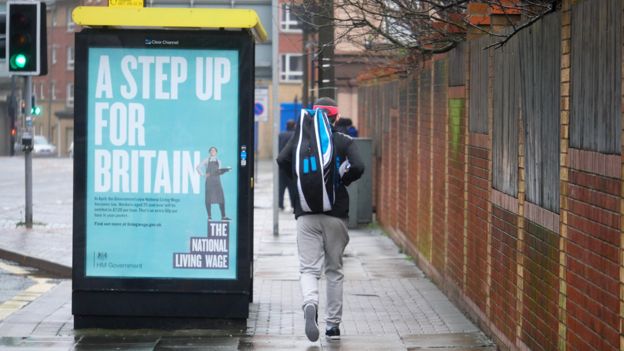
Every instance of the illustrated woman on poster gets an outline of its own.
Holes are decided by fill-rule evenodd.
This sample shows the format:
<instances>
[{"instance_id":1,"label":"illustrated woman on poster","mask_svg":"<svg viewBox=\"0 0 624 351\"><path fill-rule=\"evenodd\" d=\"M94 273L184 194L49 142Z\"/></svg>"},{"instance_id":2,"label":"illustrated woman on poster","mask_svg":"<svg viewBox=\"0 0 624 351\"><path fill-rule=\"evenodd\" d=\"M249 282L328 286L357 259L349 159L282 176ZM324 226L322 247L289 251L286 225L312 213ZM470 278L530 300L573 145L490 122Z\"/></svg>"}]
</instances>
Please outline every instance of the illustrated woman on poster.
<instances>
[{"instance_id":1,"label":"illustrated woman on poster","mask_svg":"<svg viewBox=\"0 0 624 351\"><path fill-rule=\"evenodd\" d=\"M231 170L231 167L222 168L221 163L217 156L218 151L216 147L212 146L209 150L209 157L203 160L196 168L199 174L205 176L205 204L209 220L213 219L211 209L212 204L218 204L220 209L222 220L231 220L226 215L224 193L220 177L223 174Z\"/></svg>"}]
</instances>

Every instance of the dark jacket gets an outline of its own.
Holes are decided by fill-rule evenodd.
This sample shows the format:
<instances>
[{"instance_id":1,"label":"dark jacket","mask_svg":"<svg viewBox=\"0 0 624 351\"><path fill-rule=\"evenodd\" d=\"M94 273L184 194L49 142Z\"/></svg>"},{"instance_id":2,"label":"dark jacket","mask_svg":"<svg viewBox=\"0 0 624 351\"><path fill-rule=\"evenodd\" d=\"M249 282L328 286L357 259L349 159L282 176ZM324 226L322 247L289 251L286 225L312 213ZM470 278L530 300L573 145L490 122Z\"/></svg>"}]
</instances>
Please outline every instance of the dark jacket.
<instances>
[{"instance_id":1,"label":"dark jacket","mask_svg":"<svg viewBox=\"0 0 624 351\"><path fill-rule=\"evenodd\" d=\"M278 150L280 151L284 149L284 148L287 144L294 134L294 130L288 130L281 132L278 137Z\"/></svg>"},{"instance_id":2,"label":"dark jacket","mask_svg":"<svg viewBox=\"0 0 624 351\"><path fill-rule=\"evenodd\" d=\"M360 178L364 170L364 165L360 157L353 139L347 135L334 131L333 136L335 155L342 160L348 159L350 164L350 169L342 177L335 191L335 200L331 211L324 213L331 216L341 218L347 218L349 209L349 197L346 187ZM292 138L278 156L277 161L281 170L291 178L295 178L293 164L294 148L296 148L297 138ZM300 204L297 200L295 207L295 217L312 213L302 211Z\"/></svg>"}]
</instances>

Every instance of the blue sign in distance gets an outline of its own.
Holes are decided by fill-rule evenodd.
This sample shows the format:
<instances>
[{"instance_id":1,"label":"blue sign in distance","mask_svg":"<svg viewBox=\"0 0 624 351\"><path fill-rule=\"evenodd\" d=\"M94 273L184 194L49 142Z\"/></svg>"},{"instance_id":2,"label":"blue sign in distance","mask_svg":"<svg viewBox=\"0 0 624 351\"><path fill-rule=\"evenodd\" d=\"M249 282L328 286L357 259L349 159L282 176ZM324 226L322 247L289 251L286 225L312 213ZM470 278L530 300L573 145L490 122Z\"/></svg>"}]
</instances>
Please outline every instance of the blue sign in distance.
<instances>
[{"instance_id":1,"label":"blue sign in distance","mask_svg":"<svg viewBox=\"0 0 624 351\"><path fill-rule=\"evenodd\" d=\"M260 102L259 104L258 102L254 104L254 114L257 116L262 115L262 114L264 111L264 107Z\"/></svg>"}]
</instances>

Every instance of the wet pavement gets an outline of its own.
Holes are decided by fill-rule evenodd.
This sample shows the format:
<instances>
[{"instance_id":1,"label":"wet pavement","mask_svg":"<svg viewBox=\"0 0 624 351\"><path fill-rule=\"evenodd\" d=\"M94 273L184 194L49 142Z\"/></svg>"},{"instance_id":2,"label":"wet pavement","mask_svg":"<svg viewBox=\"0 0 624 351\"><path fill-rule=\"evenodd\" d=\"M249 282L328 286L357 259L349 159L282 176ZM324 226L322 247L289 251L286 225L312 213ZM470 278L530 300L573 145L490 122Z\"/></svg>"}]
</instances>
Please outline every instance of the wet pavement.
<instances>
[{"instance_id":1,"label":"wet pavement","mask_svg":"<svg viewBox=\"0 0 624 351\"><path fill-rule=\"evenodd\" d=\"M24 177L24 157L0 157L0 204L0 258L8 259L27 266L43 268L65 278L71 278L72 209L73 201L73 160L68 158L33 158L33 230L27 230L24 225L25 192Z\"/></svg>"},{"instance_id":2,"label":"wet pavement","mask_svg":"<svg viewBox=\"0 0 624 351\"><path fill-rule=\"evenodd\" d=\"M22 291L25 290L34 284L34 281L28 278L27 274L34 270L28 269L17 266L15 263L3 260L0 260L0 305L11 299ZM15 268L19 269L19 272L15 272Z\"/></svg>"},{"instance_id":3,"label":"wet pavement","mask_svg":"<svg viewBox=\"0 0 624 351\"><path fill-rule=\"evenodd\" d=\"M61 280L38 298L0 320L0 350L167 350L172 349L195 350L483 350L495 350L493 344L449 302L441 292L393 242L378 229L372 226L350 231L350 241L345 254L345 288L342 339L336 343L322 339L314 344L305 337L297 268L295 221L291 213L280 212L280 236L272 235L272 178L270 162L260 162L255 192L254 235L255 246L254 301L250 306L250 315L243 327L236 329L162 331L158 330L74 330L71 312L71 280ZM23 202L23 158L0 158L0 165L5 171L0 174L0 193L9 195L0 199L0 257L55 272L68 277L71 270L71 159L34 159L34 228L29 230L17 225L22 220ZM319 314L323 316L323 294Z\"/></svg>"}]
</instances>

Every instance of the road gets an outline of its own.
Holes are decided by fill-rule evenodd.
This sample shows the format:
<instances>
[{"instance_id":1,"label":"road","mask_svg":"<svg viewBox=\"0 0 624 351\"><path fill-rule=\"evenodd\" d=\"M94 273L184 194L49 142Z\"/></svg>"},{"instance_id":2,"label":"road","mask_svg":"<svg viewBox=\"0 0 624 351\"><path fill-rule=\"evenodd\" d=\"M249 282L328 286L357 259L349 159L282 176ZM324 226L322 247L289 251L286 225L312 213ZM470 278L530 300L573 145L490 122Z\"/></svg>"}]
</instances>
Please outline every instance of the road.
<instances>
[{"instance_id":1,"label":"road","mask_svg":"<svg viewBox=\"0 0 624 351\"><path fill-rule=\"evenodd\" d=\"M73 158L33 158L33 222L37 225L45 226L51 228L71 228L73 195L73 181L67 181L67 177L73 177ZM23 224L24 219L25 191L24 157L20 156L14 157L0 157L0 184L2 188L2 196L0 196L0 229Z\"/></svg>"},{"instance_id":2,"label":"road","mask_svg":"<svg viewBox=\"0 0 624 351\"><path fill-rule=\"evenodd\" d=\"M25 269L16 265L15 263L3 260L0 260L0 305L11 299L34 284L34 281L28 278L28 275L33 271L30 269Z\"/></svg>"},{"instance_id":3,"label":"road","mask_svg":"<svg viewBox=\"0 0 624 351\"><path fill-rule=\"evenodd\" d=\"M4 260L0 260L0 322L13 313L23 308L49 290L59 284L60 280L49 278L34 269L20 266L13 262Z\"/></svg>"},{"instance_id":4,"label":"road","mask_svg":"<svg viewBox=\"0 0 624 351\"><path fill-rule=\"evenodd\" d=\"M43 226L47 228L71 228L73 197L72 181L66 178L73 176L73 159L67 158L33 158L33 220L36 226ZM13 262L0 260L0 321L27 305L58 284L59 280L51 279L35 269L20 266ZM0 157L0 185L2 196L0 196L0 236L3 229L13 228L23 225L24 219L25 189L24 159L22 155L13 157Z\"/></svg>"}]
</instances>

